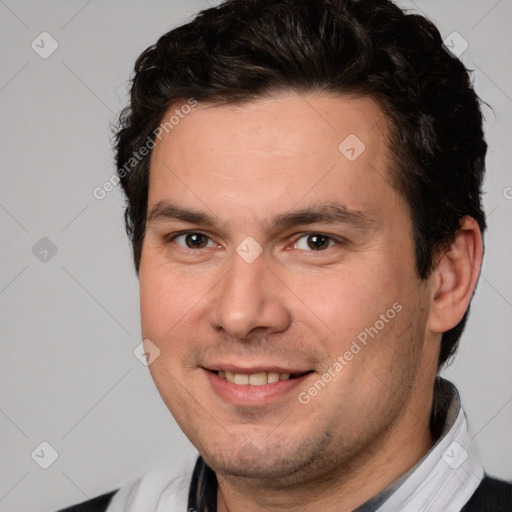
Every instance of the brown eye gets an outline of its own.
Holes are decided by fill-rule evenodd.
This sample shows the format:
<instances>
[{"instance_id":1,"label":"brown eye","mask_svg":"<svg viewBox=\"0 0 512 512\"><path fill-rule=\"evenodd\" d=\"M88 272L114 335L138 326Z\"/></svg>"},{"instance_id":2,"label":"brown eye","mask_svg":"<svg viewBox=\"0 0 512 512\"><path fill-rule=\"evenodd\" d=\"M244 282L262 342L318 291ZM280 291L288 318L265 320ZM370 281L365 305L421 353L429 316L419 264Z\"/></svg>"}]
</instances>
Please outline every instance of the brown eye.
<instances>
[{"instance_id":1,"label":"brown eye","mask_svg":"<svg viewBox=\"0 0 512 512\"><path fill-rule=\"evenodd\" d=\"M193 233L185 235L185 238L187 247L192 248L202 248L206 246L208 240L206 236L199 233Z\"/></svg>"},{"instance_id":2,"label":"brown eye","mask_svg":"<svg viewBox=\"0 0 512 512\"><path fill-rule=\"evenodd\" d=\"M311 249L316 250L320 250L325 248L329 246L329 238L325 236L321 235L311 235L309 236L308 237L308 245Z\"/></svg>"},{"instance_id":3,"label":"brown eye","mask_svg":"<svg viewBox=\"0 0 512 512\"><path fill-rule=\"evenodd\" d=\"M320 251L327 249L332 246L335 242L331 237L317 233L305 235L298 239L295 245L299 249L307 250Z\"/></svg>"},{"instance_id":4,"label":"brown eye","mask_svg":"<svg viewBox=\"0 0 512 512\"><path fill-rule=\"evenodd\" d=\"M208 236L199 232L190 232L186 233L182 233L171 238L170 240L176 243L176 245L189 249L201 249L207 247L211 241Z\"/></svg>"}]
</instances>

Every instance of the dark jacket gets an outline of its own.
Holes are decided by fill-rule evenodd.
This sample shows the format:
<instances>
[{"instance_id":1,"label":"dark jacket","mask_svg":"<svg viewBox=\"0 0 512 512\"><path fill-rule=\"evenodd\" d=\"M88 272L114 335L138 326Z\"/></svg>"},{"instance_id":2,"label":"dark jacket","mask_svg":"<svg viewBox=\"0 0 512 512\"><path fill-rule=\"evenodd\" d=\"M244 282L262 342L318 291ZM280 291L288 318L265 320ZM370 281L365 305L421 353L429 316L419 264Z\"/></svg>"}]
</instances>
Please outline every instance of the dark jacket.
<instances>
[{"instance_id":1,"label":"dark jacket","mask_svg":"<svg viewBox=\"0 0 512 512\"><path fill-rule=\"evenodd\" d=\"M461 512L512 512L512 483L486 476L481 483L466 505L462 508ZM111 492L74 506L64 509L58 512L105 512L116 491ZM181 511L171 511L174 512L187 512L188 508ZM195 505L188 503L189 507ZM128 512L137 512L135 511L125 511ZM414 511L404 511L407 512L416 512Z\"/></svg>"}]
</instances>

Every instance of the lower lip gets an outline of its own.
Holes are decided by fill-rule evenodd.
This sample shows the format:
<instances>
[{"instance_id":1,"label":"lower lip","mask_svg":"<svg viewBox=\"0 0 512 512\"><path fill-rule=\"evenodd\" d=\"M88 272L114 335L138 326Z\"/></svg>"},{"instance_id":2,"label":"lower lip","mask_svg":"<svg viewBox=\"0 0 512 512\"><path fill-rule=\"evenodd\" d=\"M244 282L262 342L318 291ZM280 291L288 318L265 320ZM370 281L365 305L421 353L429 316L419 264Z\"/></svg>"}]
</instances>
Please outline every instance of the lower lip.
<instances>
[{"instance_id":1,"label":"lower lip","mask_svg":"<svg viewBox=\"0 0 512 512\"><path fill-rule=\"evenodd\" d=\"M215 392L226 401L235 405L264 405L273 401L294 390L298 394L299 390L297 389L303 386L306 379L312 375L309 373L297 378L285 380L259 386L251 385L241 385L230 382L227 379L219 377L216 373L206 370L204 370Z\"/></svg>"}]
</instances>

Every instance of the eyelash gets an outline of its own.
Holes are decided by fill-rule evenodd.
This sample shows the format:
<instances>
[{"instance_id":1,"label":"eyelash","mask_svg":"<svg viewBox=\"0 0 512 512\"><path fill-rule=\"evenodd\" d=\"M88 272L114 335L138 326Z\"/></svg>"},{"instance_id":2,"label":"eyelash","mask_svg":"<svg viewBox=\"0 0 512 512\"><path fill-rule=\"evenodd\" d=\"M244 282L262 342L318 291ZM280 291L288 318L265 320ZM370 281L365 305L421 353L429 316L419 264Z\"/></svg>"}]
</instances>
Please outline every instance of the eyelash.
<instances>
[{"instance_id":1,"label":"eyelash","mask_svg":"<svg viewBox=\"0 0 512 512\"><path fill-rule=\"evenodd\" d=\"M308 236L318 235L326 238L335 245L343 245L347 241L340 239L338 239L326 234L319 232L311 231L313 232L309 232L301 233L295 238L293 243L294 245L301 239ZM193 234L198 234L206 237L209 241L213 241L210 236L203 232L195 230L190 231L183 231L172 234L165 238L167 243L174 242L177 237ZM185 251L196 251L201 249L205 249L209 247L207 247L196 249L186 247L178 246L181 249ZM317 252L324 252L328 249L334 245L330 245L327 249L315 251L314 250L306 251L314 253Z\"/></svg>"}]
</instances>

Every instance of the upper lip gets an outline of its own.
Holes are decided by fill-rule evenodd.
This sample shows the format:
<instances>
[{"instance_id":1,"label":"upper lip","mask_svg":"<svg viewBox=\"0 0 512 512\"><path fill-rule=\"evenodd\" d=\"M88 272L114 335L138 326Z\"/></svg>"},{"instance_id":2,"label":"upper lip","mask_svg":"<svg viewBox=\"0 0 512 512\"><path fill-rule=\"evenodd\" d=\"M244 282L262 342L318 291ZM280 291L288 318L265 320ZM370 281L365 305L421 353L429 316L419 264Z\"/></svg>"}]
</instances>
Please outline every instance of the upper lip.
<instances>
[{"instance_id":1,"label":"upper lip","mask_svg":"<svg viewBox=\"0 0 512 512\"><path fill-rule=\"evenodd\" d=\"M266 372L297 374L302 374L312 370L310 369L288 368L271 365L267 365L261 364L252 366L242 367L227 363L220 363L216 364L210 364L203 366L206 370L215 371L221 370L239 374L252 374Z\"/></svg>"}]
</instances>

